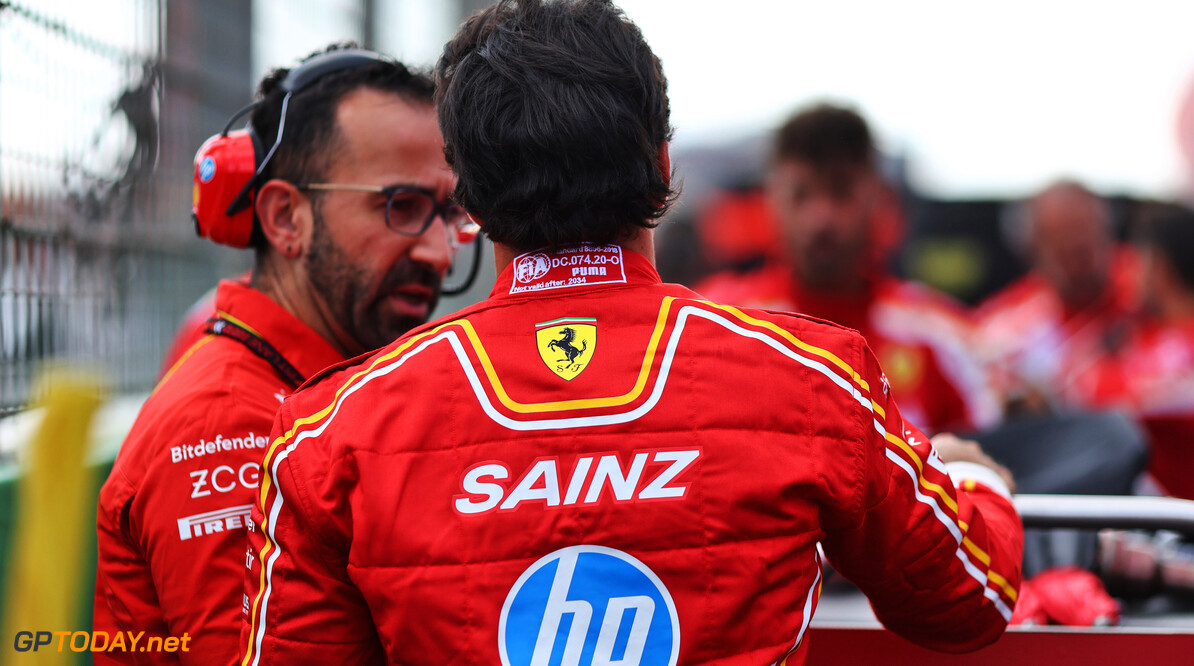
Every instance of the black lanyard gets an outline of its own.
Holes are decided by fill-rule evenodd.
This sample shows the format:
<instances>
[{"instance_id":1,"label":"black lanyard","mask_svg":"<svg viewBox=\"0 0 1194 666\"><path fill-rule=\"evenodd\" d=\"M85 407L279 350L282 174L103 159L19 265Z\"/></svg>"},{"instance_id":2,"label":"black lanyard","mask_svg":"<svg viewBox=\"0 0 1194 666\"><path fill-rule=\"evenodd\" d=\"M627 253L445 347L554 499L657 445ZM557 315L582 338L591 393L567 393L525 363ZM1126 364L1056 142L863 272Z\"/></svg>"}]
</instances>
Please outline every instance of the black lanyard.
<instances>
[{"instance_id":1,"label":"black lanyard","mask_svg":"<svg viewBox=\"0 0 1194 666\"><path fill-rule=\"evenodd\" d=\"M244 345L253 353L267 362L286 380L296 389L306 381L302 374L291 364L271 345L267 341L240 325L229 320L216 316L207 320L206 333L230 338Z\"/></svg>"}]
</instances>

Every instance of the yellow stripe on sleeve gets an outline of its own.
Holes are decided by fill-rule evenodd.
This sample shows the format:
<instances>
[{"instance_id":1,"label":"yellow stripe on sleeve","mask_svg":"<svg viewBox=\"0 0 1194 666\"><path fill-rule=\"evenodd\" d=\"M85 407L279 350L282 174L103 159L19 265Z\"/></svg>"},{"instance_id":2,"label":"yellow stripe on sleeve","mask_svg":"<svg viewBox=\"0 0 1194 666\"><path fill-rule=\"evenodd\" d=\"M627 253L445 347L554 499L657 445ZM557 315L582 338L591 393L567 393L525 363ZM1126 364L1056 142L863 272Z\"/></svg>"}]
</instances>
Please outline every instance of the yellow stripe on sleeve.
<instances>
[{"instance_id":1,"label":"yellow stripe on sleeve","mask_svg":"<svg viewBox=\"0 0 1194 666\"><path fill-rule=\"evenodd\" d=\"M811 345L797 338L785 329L771 322L751 317L736 307L714 303L707 301L700 301L710 306L730 313L741 320L770 330L776 333L798 348L827 360L842 370L857 384L866 392L870 393L869 383L864 380L853 368L831 352L822 348ZM880 416L885 418L885 414L879 409Z\"/></svg>"},{"instance_id":2,"label":"yellow stripe on sleeve","mask_svg":"<svg viewBox=\"0 0 1194 666\"><path fill-rule=\"evenodd\" d=\"M1014 602L1017 601L1018 595L1016 590L1010 586L1004 578L993 570L988 570L988 577L999 586L1008 598Z\"/></svg>"},{"instance_id":3,"label":"yellow stripe on sleeve","mask_svg":"<svg viewBox=\"0 0 1194 666\"><path fill-rule=\"evenodd\" d=\"M918 473L918 482L922 487L935 493L954 513L957 518L958 508L957 503L940 485L930 482L923 477L923 463L919 457L905 441L889 432L886 435L886 439L900 448L911 458L912 462L916 465Z\"/></svg>"}]
</instances>

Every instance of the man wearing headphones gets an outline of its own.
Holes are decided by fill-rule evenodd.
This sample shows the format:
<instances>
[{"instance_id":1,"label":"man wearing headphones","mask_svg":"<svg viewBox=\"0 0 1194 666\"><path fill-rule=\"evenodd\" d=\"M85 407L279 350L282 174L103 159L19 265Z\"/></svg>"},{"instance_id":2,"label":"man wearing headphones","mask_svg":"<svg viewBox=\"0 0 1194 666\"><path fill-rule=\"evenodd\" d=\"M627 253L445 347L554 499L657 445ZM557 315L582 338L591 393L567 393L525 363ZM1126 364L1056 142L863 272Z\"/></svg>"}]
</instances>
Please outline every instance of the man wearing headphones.
<instances>
[{"instance_id":1,"label":"man wearing headphones","mask_svg":"<svg viewBox=\"0 0 1194 666\"><path fill-rule=\"evenodd\" d=\"M195 221L200 234L221 243L256 250L251 282L221 282L206 332L166 374L143 407L101 491L97 521L99 553L95 608L95 629L145 634L137 647L100 655L126 662L174 660L198 664L232 663L240 633L249 509L260 482L260 466L275 411L287 395L322 368L383 345L426 320L435 305L456 245L469 234L467 215L449 200L456 180L445 163L429 78L379 54L336 46L307 59L299 68L274 70L262 81L247 131L225 132L205 143L196 159ZM151 636L189 637L186 653L141 653Z\"/></svg>"},{"instance_id":2,"label":"man wearing headphones","mask_svg":"<svg viewBox=\"0 0 1194 666\"><path fill-rule=\"evenodd\" d=\"M244 666L284 663L529 664L800 664L808 651L803 640L821 588L820 542L835 567L867 592L881 621L907 639L939 650L972 651L999 638L1018 596L1022 533L1004 475L975 445L932 443L902 416L879 364L859 333L804 316L714 304L682 286L662 284L654 265L653 229L672 201L667 79L641 33L609 0L505 0L468 19L437 64L437 108L449 160L460 181L455 194L493 240L499 275L488 300L412 332L353 365L330 369L282 405L263 462L261 489L252 516Z\"/></svg>"}]
</instances>

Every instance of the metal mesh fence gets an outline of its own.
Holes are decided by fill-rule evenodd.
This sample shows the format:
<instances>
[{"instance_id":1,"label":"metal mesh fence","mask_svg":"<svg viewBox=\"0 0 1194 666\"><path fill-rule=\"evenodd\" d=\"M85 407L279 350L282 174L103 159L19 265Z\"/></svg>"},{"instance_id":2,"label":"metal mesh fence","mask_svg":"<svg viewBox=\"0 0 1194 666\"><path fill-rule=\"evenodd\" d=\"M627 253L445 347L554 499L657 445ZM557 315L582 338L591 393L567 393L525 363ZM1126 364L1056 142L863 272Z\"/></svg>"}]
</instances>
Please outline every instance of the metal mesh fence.
<instances>
[{"instance_id":1,"label":"metal mesh fence","mask_svg":"<svg viewBox=\"0 0 1194 666\"><path fill-rule=\"evenodd\" d=\"M290 40L295 26L253 15L268 4L239 0L0 0L0 418L25 407L37 368L46 360L63 360L101 367L113 392L148 391L159 375L161 358L185 310L222 277L242 273L252 256L196 239L190 219L192 158L199 145L252 97L252 44L277 32ZM303 3L301 24L326 28L328 42L355 36L336 34L326 16L347 13L367 20L377 0L334 0ZM440 311L474 301L489 286L492 273L486 271L470 295L443 300ZM270 54L269 66L283 64L312 50L287 45L285 54ZM452 0L458 14L488 3L479 0Z\"/></svg>"},{"instance_id":2,"label":"metal mesh fence","mask_svg":"<svg viewBox=\"0 0 1194 666\"><path fill-rule=\"evenodd\" d=\"M211 261L186 248L187 230L178 220L189 208L189 172L156 169L162 144L159 130L162 95L164 0L98 0L84 4L0 2L0 416L23 408L37 367L48 359L88 363L107 372L109 386L118 391L146 390L156 380L161 355L181 314L193 298L213 283Z\"/></svg>"}]
</instances>

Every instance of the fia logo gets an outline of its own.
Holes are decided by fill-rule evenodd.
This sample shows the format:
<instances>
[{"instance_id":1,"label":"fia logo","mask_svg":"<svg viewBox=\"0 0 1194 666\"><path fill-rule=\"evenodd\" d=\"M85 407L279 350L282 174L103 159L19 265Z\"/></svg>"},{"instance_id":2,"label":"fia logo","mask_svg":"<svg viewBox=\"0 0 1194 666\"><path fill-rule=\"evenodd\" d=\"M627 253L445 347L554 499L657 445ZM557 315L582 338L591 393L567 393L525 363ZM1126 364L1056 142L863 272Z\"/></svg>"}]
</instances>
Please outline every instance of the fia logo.
<instances>
[{"instance_id":1,"label":"fia logo","mask_svg":"<svg viewBox=\"0 0 1194 666\"><path fill-rule=\"evenodd\" d=\"M502 666L675 666L678 660L680 637L678 616L672 597L660 579L640 561L621 550L584 544L557 550L534 563L517 580L503 604L499 626L499 649Z\"/></svg>"},{"instance_id":2,"label":"fia logo","mask_svg":"<svg viewBox=\"0 0 1194 666\"><path fill-rule=\"evenodd\" d=\"M550 268L550 260L547 254L541 253L536 253L519 256L515 261L515 277L518 282L523 283L527 283L545 276L548 272Z\"/></svg>"},{"instance_id":3,"label":"fia logo","mask_svg":"<svg viewBox=\"0 0 1194 666\"><path fill-rule=\"evenodd\" d=\"M536 336L537 346L542 360L549 369L563 379L570 381L581 373L587 366L594 353L597 339L596 319L571 317L536 324Z\"/></svg>"}]
</instances>

